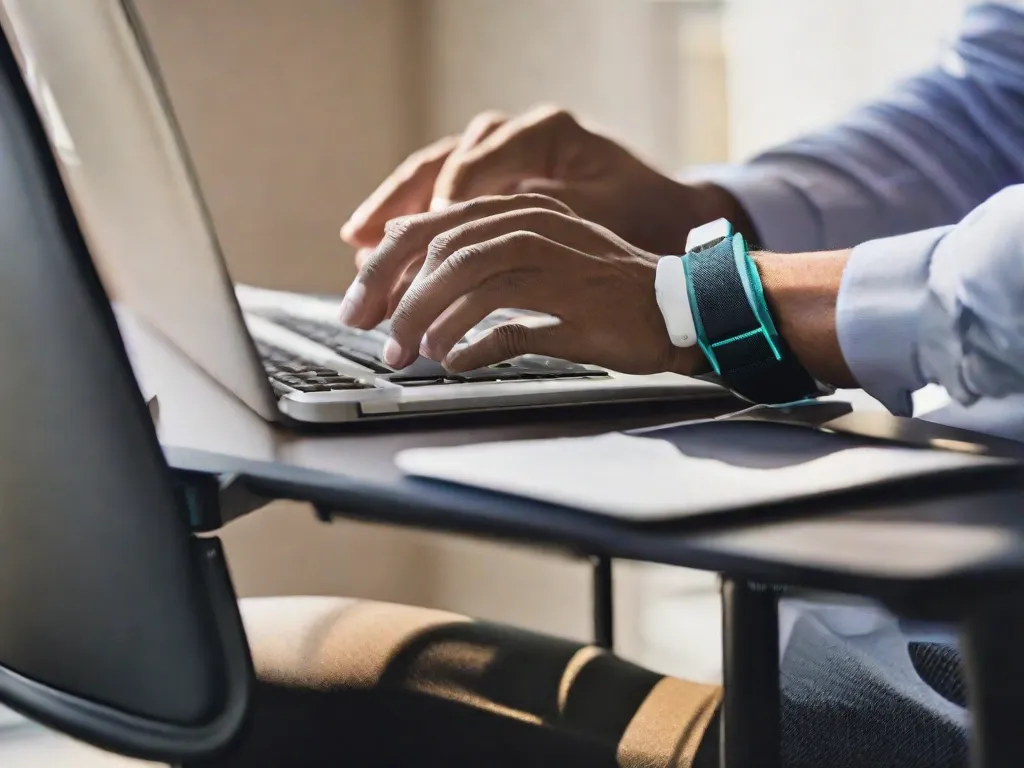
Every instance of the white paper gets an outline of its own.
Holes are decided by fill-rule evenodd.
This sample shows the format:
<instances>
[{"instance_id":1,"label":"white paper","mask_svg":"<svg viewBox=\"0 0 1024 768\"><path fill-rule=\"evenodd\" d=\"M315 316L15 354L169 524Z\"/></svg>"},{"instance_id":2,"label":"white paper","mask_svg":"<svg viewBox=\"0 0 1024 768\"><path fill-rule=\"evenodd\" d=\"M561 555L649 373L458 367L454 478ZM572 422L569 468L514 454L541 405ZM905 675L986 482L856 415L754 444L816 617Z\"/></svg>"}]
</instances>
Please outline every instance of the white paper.
<instances>
[{"instance_id":1,"label":"white paper","mask_svg":"<svg viewBox=\"0 0 1024 768\"><path fill-rule=\"evenodd\" d=\"M446 481L591 511L596 513L635 520L661 520L804 497L881 482L951 470L995 464L1003 461L943 451L870 445L845 448L787 466L763 468L690 455L667 440L613 433L595 437L536 440L405 450L396 455L396 466L409 475Z\"/></svg>"}]
</instances>

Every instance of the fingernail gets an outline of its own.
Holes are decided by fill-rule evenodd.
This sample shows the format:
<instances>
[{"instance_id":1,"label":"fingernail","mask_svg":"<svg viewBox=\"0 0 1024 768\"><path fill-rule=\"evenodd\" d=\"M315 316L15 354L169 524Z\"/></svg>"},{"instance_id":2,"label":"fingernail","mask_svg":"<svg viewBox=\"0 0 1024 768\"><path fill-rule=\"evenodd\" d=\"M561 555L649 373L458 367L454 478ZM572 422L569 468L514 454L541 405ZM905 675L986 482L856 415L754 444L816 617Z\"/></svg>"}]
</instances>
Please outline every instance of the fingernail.
<instances>
[{"instance_id":1,"label":"fingernail","mask_svg":"<svg viewBox=\"0 0 1024 768\"><path fill-rule=\"evenodd\" d=\"M393 339L389 338L383 350L383 358L385 363L394 369L398 364L402 357L402 349L398 342Z\"/></svg>"},{"instance_id":2,"label":"fingernail","mask_svg":"<svg viewBox=\"0 0 1024 768\"><path fill-rule=\"evenodd\" d=\"M445 209L451 206L452 201L443 197L433 197L429 207L431 211L436 211Z\"/></svg>"},{"instance_id":3,"label":"fingernail","mask_svg":"<svg viewBox=\"0 0 1024 768\"><path fill-rule=\"evenodd\" d=\"M365 285L360 281L356 280L351 285L346 292L341 305L340 312L340 319L343 324L349 325L356 321L362 310L366 292Z\"/></svg>"}]
</instances>

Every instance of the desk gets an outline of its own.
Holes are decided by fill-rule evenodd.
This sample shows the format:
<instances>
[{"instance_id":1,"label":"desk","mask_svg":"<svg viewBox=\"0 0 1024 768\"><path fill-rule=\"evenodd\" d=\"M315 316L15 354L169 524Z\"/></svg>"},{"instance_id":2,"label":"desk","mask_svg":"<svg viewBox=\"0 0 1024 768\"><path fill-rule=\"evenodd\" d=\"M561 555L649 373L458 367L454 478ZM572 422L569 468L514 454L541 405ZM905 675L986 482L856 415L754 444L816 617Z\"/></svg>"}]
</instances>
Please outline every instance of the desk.
<instances>
[{"instance_id":1,"label":"desk","mask_svg":"<svg viewBox=\"0 0 1024 768\"><path fill-rule=\"evenodd\" d=\"M159 397L159 434L171 466L190 475L232 477L243 492L258 498L290 498L312 502L324 517L341 516L562 547L577 554L665 563L726 573L724 618L733 636L762 638L775 634L775 590L754 585L790 585L878 597L900 613L965 623L973 705L979 718L977 753L985 766L1024 765L1024 751L1012 713L1024 710L1024 694L999 683L1013 677L1024 682L1024 664L1015 650L1024 639L1024 620L994 596L1014 596L1024 572L1024 515L1018 515L1023 484L1014 474L997 479L976 477L929 484L929 501L917 489L868 493L821 508L821 502L766 509L724 522L705 519L647 528L556 507L405 478L393 467L392 456L405 447L562 435L581 435L711 415L726 407L720 402L543 413L446 418L436 421L347 427L344 433L297 436L269 426L142 325L121 314L122 330L143 389ZM777 745L778 719L763 709L766 685L777 678L778 654L768 643L727 645L725 723L731 741L744 746L728 758L728 766L772 767L772 743ZM599 567L596 587L606 588L608 575Z\"/></svg>"}]
</instances>

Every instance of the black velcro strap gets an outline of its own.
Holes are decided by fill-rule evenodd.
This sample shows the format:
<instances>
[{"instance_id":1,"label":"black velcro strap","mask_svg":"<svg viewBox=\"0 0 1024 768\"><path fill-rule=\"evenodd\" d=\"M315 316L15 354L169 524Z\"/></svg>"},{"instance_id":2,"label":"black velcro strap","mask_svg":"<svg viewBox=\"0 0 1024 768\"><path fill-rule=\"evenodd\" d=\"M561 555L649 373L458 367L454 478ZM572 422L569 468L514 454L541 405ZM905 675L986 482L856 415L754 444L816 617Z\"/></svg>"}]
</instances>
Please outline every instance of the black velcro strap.
<instances>
[{"instance_id":1,"label":"black velcro strap","mask_svg":"<svg viewBox=\"0 0 1024 768\"><path fill-rule=\"evenodd\" d=\"M782 360L777 358L750 304L736 265L731 238L725 238L690 252L687 256L687 274L692 285L696 308L703 330L703 341L708 345L717 360L721 375L732 390L750 401L761 403L781 403L794 402L817 394L818 388L812 377L796 360L783 340L778 338L775 343Z\"/></svg>"},{"instance_id":2,"label":"black velcro strap","mask_svg":"<svg viewBox=\"0 0 1024 768\"><path fill-rule=\"evenodd\" d=\"M732 242L730 238L724 238L716 243L702 249L692 251L687 257L687 271L694 288L696 307L702 322L705 337L709 343L714 344L759 329L760 325L749 304L738 272L735 267Z\"/></svg>"},{"instance_id":3,"label":"black velcro strap","mask_svg":"<svg viewBox=\"0 0 1024 768\"><path fill-rule=\"evenodd\" d=\"M771 404L792 403L818 394L818 388L812 377L796 360L784 342L779 340L779 349L783 359L778 360L769 352L769 356L754 360L742 366L730 369L725 364L721 365L722 376L733 391L752 402ZM721 352L727 347L720 347L716 350L721 363L722 357Z\"/></svg>"},{"instance_id":4,"label":"black velcro strap","mask_svg":"<svg viewBox=\"0 0 1024 768\"><path fill-rule=\"evenodd\" d=\"M752 335L736 338L730 342L713 349L722 371L734 371L749 365L751 361L770 360L775 362L775 355L764 335L759 332Z\"/></svg>"}]
</instances>

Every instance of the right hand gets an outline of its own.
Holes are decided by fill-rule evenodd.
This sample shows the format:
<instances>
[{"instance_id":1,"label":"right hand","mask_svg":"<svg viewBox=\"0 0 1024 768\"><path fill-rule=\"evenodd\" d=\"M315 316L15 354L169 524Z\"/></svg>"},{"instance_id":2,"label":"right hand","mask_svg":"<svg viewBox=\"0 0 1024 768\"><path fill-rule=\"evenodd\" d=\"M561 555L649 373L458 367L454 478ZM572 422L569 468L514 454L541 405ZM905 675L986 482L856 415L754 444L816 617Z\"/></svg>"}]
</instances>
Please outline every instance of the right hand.
<instances>
[{"instance_id":1,"label":"right hand","mask_svg":"<svg viewBox=\"0 0 1024 768\"><path fill-rule=\"evenodd\" d=\"M565 203L577 216L608 228L632 244L656 254L682 253L689 229L725 214L720 207L722 197L702 188L686 185L655 171L616 142L585 127L565 110L545 107L509 119L493 111L476 116L461 135L448 137L414 153L362 203L341 230L342 239L360 249L355 260L360 268L371 250L380 244L388 221L433 210L482 196L537 192ZM387 316L393 311L417 275L427 249L396 280L391 290Z\"/></svg>"}]
</instances>

